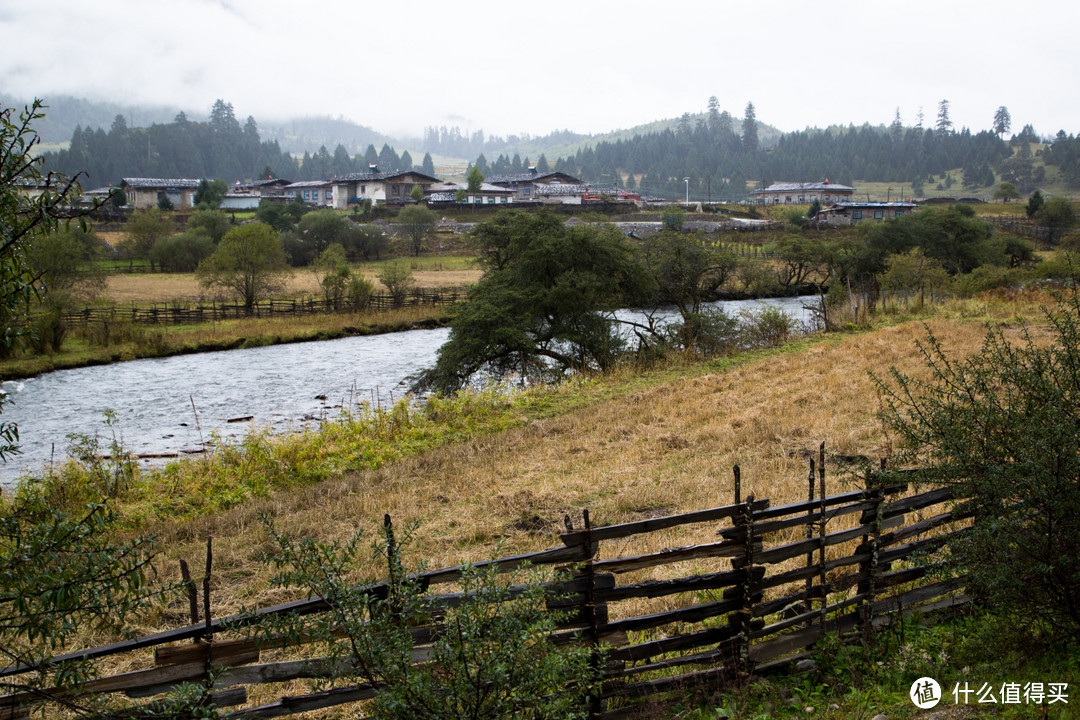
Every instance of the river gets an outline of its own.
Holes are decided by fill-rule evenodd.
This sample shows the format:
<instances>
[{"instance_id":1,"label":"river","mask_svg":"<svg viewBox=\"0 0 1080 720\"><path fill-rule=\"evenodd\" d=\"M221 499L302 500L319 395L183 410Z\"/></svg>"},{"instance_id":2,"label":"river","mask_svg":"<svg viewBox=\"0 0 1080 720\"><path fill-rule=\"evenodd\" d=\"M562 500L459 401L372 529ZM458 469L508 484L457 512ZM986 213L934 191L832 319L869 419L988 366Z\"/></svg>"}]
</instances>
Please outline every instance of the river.
<instances>
[{"instance_id":1,"label":"river","mask_svg":"<svg viewBox=\"0 0 1080 720\"><path fill-rule=\"evenodd\" d=\"M3 410L2 420L19 424L21 452L0 465L0 484L10 484L24 473L38 473L68 456L69 434L97 437L104 450L115 434L129 452L144 455L163 455L201 448L214 435L236 441L255 428L279 432L303 430L361 403L384 406L405 394L411 377L433 363L450 330L443 328L142 360L46 373L34 378L2 383L9 401ZM809 316L798 297L772 300L717 303L731 314L759 304L776 305L805 322ZM112 425L105 425L106 409L116 418ZM142 459L146 465L161 459Z\"/></svg>"}]
</instances>

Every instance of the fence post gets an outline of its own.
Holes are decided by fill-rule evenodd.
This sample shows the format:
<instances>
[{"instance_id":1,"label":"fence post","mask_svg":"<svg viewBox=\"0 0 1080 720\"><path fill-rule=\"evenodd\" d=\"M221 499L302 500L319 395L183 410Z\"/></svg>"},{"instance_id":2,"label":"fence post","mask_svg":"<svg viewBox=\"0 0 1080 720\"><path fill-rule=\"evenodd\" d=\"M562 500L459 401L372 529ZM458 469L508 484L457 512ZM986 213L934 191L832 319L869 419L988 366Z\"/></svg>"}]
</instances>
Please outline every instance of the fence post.
<instances>
[{"instance_id":1,"label":"fence post","mask_svg":"<svg viewBox=\"0 0 1080 720\"><path fill-rule=\"evenodd\" d=\"M856 549L856 553L863 554L868 553L869 557L860 563L859 580L856 591L863 596L857 609L858 615L858 622L864 643L870 642L873 636L872 613L880 570L878 560L880 549L880 541L882 518L885 496L881 488L874 486L872 472L867 468L865 482L867 499L874 503L872 508L865 510L860 519L861 524L872 523L871 533L863 536L861 545ZM886 468L886 462L883 457L879 466L883 472Z\"/></svg>"},{"instance_id":2,"label":"fence post","mask_svg":"<svg viewBox=\"0 0 1080 720\"><path fill-rule=\"evenodd\" d=\"M599 665L600 656L599 651L600 640L599 627L601 621L606 624L607 620L606 603L602 609L603 620L595 599L596 583L596 575L593 561L597 552L591 533L591 521L588 508L584 508L583 513L583 518L585 537L585 546L592 556L585 564L586 598L586 611L588 615L591 651L590 656L590 665L597 678L603 670ZM589 709L590 715L595 716L603 712L605 703L600 693L594 693L589 698Z\"/></svg>"},{"instance_id":3,"label":"fence post","mask_svg":"<svg viewBox=\"0 0 1080 720\"><path fill-rule=\"evenodd\" d=\"M757 599L759 580L761 576L755 564L755 553L760 547L760 541L755 537L753 509L754 495L750 494L743 503L735 503L740 506L732 518L733 530L722 534L733 539L742 539L743 551L742 557L732 558L733 567L742 570L746 575L736 591L740 600L739 608L729 615L729 624L735 632L736 647L733 660L738 674L747 675L751 672L750 647L753 614L752 609Z\"/></svg>"},{"instance_id":4,"label":"fence post","mask_svg":"<svg viewBox=\"0 0 1080 720\"><path fill-rule=\"evenodd\" d=\"M821 634L825 634L826 609L828 605L828 592L826 584L826 494L825 445L824 440L819 447L819 461L818 466L820 510L819 527L819 590L821 594L820 603L819 626Z\"/></svg>"}]
</instances>

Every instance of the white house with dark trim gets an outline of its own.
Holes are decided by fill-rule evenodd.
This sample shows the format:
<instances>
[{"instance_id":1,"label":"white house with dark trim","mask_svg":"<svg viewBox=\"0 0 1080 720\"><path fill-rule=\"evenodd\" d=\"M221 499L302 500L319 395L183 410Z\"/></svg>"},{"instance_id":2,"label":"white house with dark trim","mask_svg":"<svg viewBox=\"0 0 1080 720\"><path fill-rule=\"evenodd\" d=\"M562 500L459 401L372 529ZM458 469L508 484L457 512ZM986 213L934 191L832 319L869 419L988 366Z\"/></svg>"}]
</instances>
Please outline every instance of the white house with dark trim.
<instances>
[{"instance_id":1,"label":"white house with dark trim","mask_svg":"<svg viewBox=\"0 0 1080 720\"><path fill-rule=\"evenodd\" d=\"M174 208L179 209L194 207L194 196L200 183L198 179L131 178L130 178L123 178L120 185L127 197L127 205L137 209L158 207L159 198L163 196L169 200Z\"/></svg>"},{"instance_id":2,"label":"white house with dark trim","mask_svg":"<svg viewBox=\"0 0 1080 720\"><path fill-rule=\"evenodd\" d=\"M413 188L418 185L424 190L441 182L436 178L414 170L381 172L373 168L368 173L352 173L330 181L332 185L332 206L337 209L347 209L350 205L370 200L375 204L397 204L411 201Z\"/></svg>"},{"instance_id":3,"label":"white house with dark trim","mask_svg":"<svg viewBox=\"0 0 1080 720\"><path fill-rule=\"evenodd\" d=\"M854 197L855 189L849 186L833 183L827 179L821 182L807 183L775 183L763 189L756 190L751 193L758 204L810 204L816 200L823 205L850 200Z\"/></svg>"},{"instance_id":4,"label":"white house with dark trim","mask_svg":"<svg viewBox=\"0 0 1080 720\"><path fill-rule=\"evenodd\" d=\"M500 175L493 175L485 178L486 183L514 191L513 202L536 202L550 204L581 204L588 191L587 185L579 179L561 172L539 173L534 169L524 173Z\"/></svg>"}]
</instances>

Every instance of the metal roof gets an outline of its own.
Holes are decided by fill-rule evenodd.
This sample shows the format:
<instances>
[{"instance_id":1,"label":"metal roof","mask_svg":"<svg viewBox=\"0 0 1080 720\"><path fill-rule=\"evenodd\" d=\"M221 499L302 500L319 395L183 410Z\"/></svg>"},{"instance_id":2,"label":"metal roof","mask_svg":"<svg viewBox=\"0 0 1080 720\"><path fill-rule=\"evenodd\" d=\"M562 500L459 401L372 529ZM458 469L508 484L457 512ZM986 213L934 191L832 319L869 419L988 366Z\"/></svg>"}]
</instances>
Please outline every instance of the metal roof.
<instances>
[{"instance_id":1,"label":"metal roof","mask_svg":"<svg viewBox=\"0 0 1080 720\"><path fill-rule=\"evenodd\" d=\"M817 191L837 191L844 192L849 191L854 192L854 188L840 184L825 182L815 182L811 183L775 183L764 189L755 190L753 194L780 192Z\"/></svg>"}]
</instances>

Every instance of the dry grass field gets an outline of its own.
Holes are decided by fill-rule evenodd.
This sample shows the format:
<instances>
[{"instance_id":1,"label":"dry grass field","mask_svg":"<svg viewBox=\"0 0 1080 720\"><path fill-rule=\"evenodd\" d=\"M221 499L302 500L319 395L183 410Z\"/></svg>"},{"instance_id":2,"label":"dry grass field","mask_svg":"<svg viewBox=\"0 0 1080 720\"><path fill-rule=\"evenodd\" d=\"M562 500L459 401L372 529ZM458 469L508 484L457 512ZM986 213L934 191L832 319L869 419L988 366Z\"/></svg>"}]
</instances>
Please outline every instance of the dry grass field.
<instances>
[{"instance_id":1,"label":"dry grass field","mask_svg":"<svg viewBox=\"0 0 1080 720\"><path fill-rule=\"evenodd\" d=\"M117 303L157 303L177 300L196 301L218 298L219 291L202 287L193 273L157 273L152 275L136 274L113 274L108 277L105 295ZM418 286L426 288L459 287L475 283L481 274L478 270L417 270L412 273ZM322 291L319 285L319 276L309 270L299 269L288 276L282 294L287 297L302 296L320 296ZM378 289L382 287L377 278L379 271L364 267L361 271Z\"/></svg>"},{"instance_id":2,"label":"dry grass field","mask_svg":"<svg viewBox=\"0 0 1080 720\"><path fill-rule=\"evenodd\" d=\"M350 472L306 489L280 494L188 523L159 525L155 531L163 540L162 568L174 573L180 556L198 566L206 536L215 537L215 615L283 600L281 593L267 589L268 570L259 559L268 542L258 517L269 513L283 531L325 539L344 539L361 526L376 532L387 512L399 527L413 526L412 557L425 559L430 568L558 545L564 515L570 515L580 527L582 509L589 508L594 524L609 524L731 503L734 465L741 466L744 495L751 492L779 504L805 499L808 458L825 442L831 493L859 487L859 480L846 463L859 455L874 463L891 453L890 441L877 414L881 406L871 374L884 375L891 366L916 376L926 374L915 343L926 336L922 323L912 322L858 334L820 338L789 349L729 364L720 362L654 373L583 381L543 392L572 397L567 412L534 414L519 428L447 446L366 472ZM986 333L984 323L939 318L929 324L946 349L960 355L976 351ZM704 528L696 543L715 540L715 529ZM657 549L670 539L658 532L648 540ZM646 545L618 550L621 554L650 551Z\"/></svg>"}]
</instances>

